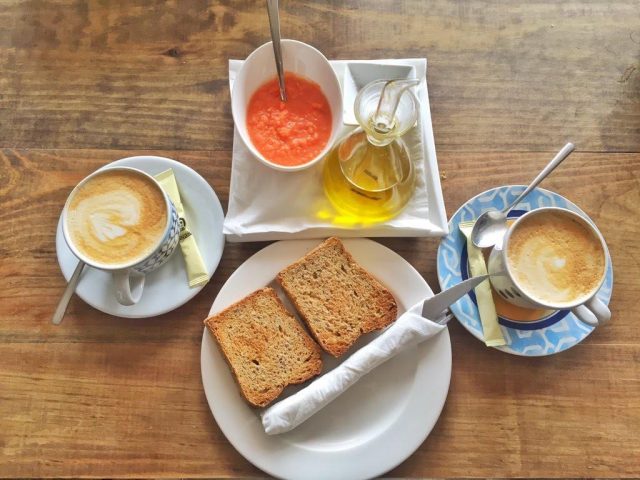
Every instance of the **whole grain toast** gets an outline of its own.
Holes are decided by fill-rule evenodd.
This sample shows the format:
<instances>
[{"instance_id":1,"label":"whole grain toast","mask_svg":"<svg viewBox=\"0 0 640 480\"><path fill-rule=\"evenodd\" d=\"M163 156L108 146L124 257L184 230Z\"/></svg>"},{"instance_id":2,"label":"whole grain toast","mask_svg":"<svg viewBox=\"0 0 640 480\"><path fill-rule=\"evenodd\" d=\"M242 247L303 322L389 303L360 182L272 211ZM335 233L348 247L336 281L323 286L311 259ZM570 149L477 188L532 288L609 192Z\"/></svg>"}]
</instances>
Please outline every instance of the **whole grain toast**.
<instances>
[{"instance_id":1,"label":"whole grain toast","mask_svg":"<svg viewBox=\"0 0 640 480\"><path fill-rule=\"evenodd\" d=\"M302 258L277 274L277 280L306 323L309 329L322 348L333 356L338 357L345 353L362 334L384 327L395 321L397 314L397 304L392 294L356 262L338 238L330 237Z\"/></svg>"},{"instance_id":2,"label":"whole grain toast","mask_svg":"<svg viewBox=\"0 0 640 480\"><path fill-rule=\"evenodd\" d=\"M264 288L253 293L219 313L208 318L204 322L218 343L226 360L230 366L244 398L253 406L264 407L280 395L287 385L300 383L320 373L322 366L321 353L320 349L292 314L288 312L272 288Z\"/></svg>"}]
</instances>

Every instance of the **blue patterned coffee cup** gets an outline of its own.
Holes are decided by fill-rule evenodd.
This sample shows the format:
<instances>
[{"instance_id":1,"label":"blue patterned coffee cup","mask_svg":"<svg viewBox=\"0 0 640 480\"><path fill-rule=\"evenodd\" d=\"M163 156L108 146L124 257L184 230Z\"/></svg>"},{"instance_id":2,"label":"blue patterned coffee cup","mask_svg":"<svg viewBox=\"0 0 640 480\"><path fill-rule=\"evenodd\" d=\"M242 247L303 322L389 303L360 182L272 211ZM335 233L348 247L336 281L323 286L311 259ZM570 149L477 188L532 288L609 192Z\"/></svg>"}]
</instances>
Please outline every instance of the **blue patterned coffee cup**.
<instances>
[{"instance_id":1,"label":"blue patterned coffee cup","mask_svg":"<svg viewBox=\"0 0 640 480\"><path fill-rule=\"evenodd\" d=\"M175 250L179 242L179 217L175 207L172 202L168 199L170 210L167 229L161 241L158 246L148 257L132 266L125 269L121 269L113 272L113 276L116 290L116 297L119 303L123 305L132 305L136 303L140 300L144 286L146 274L150 273L166 263Z\"/></svg>"},{"instance_id":2,"label":"blue patterned coffee cup","mask_svg":"<svg viewBox=\"0 0 640 480\"><path fill-rule=\"evenodd\" d=\"M146 275L160 267L167 262L176 249L179 242L180 225L177 210L158 182L150 175L140 170L129 167L108 167L97 171L82 180L69 195L63 211L62 222L64 237L67 244L76 257L91 267L110 272L113 276L116 298L119 303L127 306L136 304L142 296ZM89 180L107 171L111 172L115 170L124 170L143 176L161 192L167 219L163 234L157 242L151 252L142 258L137 258L129 264L111 265L107 263L99 263L88 257L75 245L69 232L68 219L68 211L70 203L76 192Z\"/></svg>"}]
</instances>

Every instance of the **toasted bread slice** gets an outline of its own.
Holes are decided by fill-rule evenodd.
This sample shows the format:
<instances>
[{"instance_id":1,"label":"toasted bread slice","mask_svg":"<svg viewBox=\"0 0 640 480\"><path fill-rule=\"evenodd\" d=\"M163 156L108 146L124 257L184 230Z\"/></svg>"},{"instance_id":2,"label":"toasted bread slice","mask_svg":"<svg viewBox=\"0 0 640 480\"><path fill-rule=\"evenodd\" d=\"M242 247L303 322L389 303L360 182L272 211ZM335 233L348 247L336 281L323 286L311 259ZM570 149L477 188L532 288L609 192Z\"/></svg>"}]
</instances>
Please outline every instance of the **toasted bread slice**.
<instances>
[{"instance_id":1,"label":"toasted bread slice","mask_svg":"<svg viewBox=\"0 0 640 480\"><path fill-rule=\"evenodd\" d=\"M279 273L277 280L306 323L309 329L322 348L333 356L338 357L345 353L362 334L384 327L395 321L397 314L397 305L393 295L357 263L338 238L330 237L302 258Z\"/></svg>"},{"instance_id":2,"label":"toasted bread slice","mask_svg":"<svg viewBox=\"0 0 640 480\"><path fill-rule=\"evenodd\" d=\"M217 341L235 377L244 398L253 406L264 407L278 397L286 386L303 382L321 372L322 364L320 349L292 314L288 312L272 288L264 288L253 293L219 313L205 320L206 325Z\"/></svg>"}]
</instances>

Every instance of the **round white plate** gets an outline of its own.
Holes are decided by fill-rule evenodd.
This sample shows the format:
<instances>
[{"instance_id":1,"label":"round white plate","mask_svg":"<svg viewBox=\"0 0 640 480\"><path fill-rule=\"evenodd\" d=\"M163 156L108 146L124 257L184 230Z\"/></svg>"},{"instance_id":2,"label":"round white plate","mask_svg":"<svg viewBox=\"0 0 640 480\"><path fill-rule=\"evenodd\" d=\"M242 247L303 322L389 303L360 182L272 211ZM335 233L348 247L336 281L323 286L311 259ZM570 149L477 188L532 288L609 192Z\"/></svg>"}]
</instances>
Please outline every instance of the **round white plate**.
<instances>
[{"instance_id":1,"label":"round white plate","mask_svg":"<svg viewBox=\"0 0 640 480\"><path fill-rule=\"evenodd\" d=\"M182 254L179 247L165 265L147 276L141 301L134 306L124 306L118 303L114 295L111 274L89 267L85 267L75 293L87 303L100 311L119 317L140 318L161 315L182 305L195 296L204 286L189 288ZM153 175L172 168L176 177L189 226L196 239L208 271L211 276L219 264L224 245L224 237L222 230L224 215L220 202L210 185L194 170L174 160L155 156L136 156L115 161L103 167L126 166L137 168ZM58 261L64 277L69 280L78 261L65 242L60 219L57 226L56 244Z\"/></svg>"},{"instance_id":2,"label":"round white plate","mask_svg":"<svg viewBox=\"0 0 640 480\"><path fill-rule=\"evenodd\" d=\"M400 464L416 450L432 430L445 403L451 375L451 344L447 331L401 354L378 367L332 403L294 430L285 434L270 436L265 434L256 409L252 408L242 399L231 373L214 340L205 327L201 353L201 369L205 393L216 422L233 446L248 460L262 470L277 477L294 479L367 478L378 476ZM344 243L355 259L393 292L401 313L419 301L434 294L418 272L400 256L382 245L367 239L345 239ZM252 292L272 283L276 274L318 244L318 240L279 241L256 253L237 269L220 291L210 311L218 312ZM337 364L324 355L326 371ZM367 336L360 345L373 337Z\"/></svg>"}]
</instances>

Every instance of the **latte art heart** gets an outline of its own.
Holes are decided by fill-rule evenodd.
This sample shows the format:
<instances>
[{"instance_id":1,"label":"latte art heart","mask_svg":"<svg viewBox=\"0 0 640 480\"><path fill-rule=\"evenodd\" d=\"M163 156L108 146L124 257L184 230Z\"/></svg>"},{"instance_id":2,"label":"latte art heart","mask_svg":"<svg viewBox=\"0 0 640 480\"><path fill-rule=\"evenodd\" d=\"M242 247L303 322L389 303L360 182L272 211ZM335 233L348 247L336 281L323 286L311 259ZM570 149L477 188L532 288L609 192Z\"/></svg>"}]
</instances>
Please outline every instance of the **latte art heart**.
<instances>
[{"instance_id":1,"label":"latte art heart","mask_svg":"<svg viewBox=\"0 0 640 480\"><path fill-rule=\"evenodd\" d=\"M127 229L123 227L110 222L109 218L101 214L93 214L90 218L95 235L102 241L112 240L127 233Z\"/></svg>"},{"instance_id":2,"label":"latte art heart","mask_svg":"<svg viewBox=\"0 0 640 480\"><path fill-rule=\"evenodd\" d=\"M81 253L97 263L111 265L126 265L142 259L153 251L163 236L167 222L166 202L159 186L142 174L126 170L106 171L91 178L79 188L69 203L67 214L67 224L71 239Z\"/></svg>"},{"instance_id":3,"label":"latte art heart","mask_svg":"<svg viewBox=\"0 0 640 480\"><path fill-rule=\"evenodd\" d=\"M78 205L78 211L83 210L88 213L87 217L94 234L99 241L106 242L126 234L129 227L137 225L140 218L140 206L138 200L132 193L125 190L115 192L86 199Z\"/></svg>"},{"instance_id":4,"label":"latte art heart","mask_svg":"<svg viewBox=\"0 0 640 480\"><path fill-rule=\"evenodd\" d=\"M561 298L570 299L572 295L571 287L567 283L567 276L571 275L570 270L573 266L570 258L568 263L566 258L562 256L564 252L559 252L560 249L555 246L549 245L543 242L537 242L530 241L529 246L529 251L522 255L529 257L529 270L527 274L529 278L535 279L538 285L545 284L545 288L549 289L553 289L555 298Z\"/></svg>"}]
</instances>

